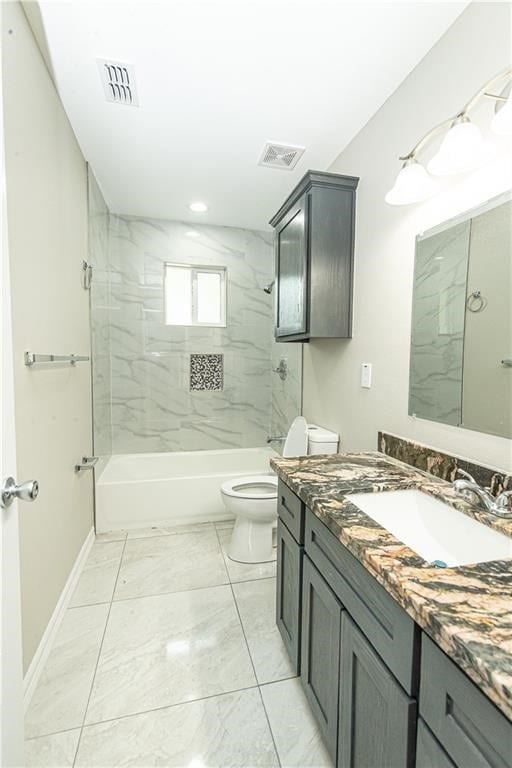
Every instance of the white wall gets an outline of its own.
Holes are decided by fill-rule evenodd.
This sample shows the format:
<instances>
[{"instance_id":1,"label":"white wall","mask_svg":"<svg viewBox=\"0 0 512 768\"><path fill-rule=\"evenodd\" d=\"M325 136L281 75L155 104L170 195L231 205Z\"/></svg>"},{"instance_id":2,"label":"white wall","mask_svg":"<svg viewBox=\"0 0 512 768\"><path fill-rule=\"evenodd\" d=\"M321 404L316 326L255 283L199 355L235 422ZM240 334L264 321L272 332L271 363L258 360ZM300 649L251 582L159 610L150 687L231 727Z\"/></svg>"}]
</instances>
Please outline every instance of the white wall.
<instances>
[{"instance_id":1,"label":"white wall","mask_svg":"<svg viewBox=\"0 0 512 768\"><path fill-rule=\"evenodd\" d=\"M92 473L74 474L76 460L92 451L90 364L30 369L23 364L23 351L90 354L88 293L81 287L81 261L87 258L87 180L85 163L19 3L3 4L3 59L7 198L13 314L13 329L18 480L39 479L41 492L35 504L19 504L23 643L25 670L33 656L77 556L93 522Z\"/></svg>"},{"instance_id":2,"label":"white wall","mask_svg":"<svg viewBox=\"0 0 512 768\"><path fill-rule=\"evenodd\" d=\"M360 176L356 218L356 253L354 315L354 339L345 341L317 341L304 346L304 413L309 420L339 431L342 436L342 450L376 449L377 430L383 430L506 470L512 469L512 441L408 417L409 352L415 235L512 187L512 156L509 139L501 140L497 159L484 168L445 183L442 192L430 201L415 206L393 207L384 203L384 195L391 186L400 167L397 157L408 152L427 130L456 112L486 81L511 63L511 4L474 3L467 9L330 167L330 171ZM360 362L373 362L373 387L368 391L359 386ZM487 126L492 115L492 102L488 102L478 111L478 123Z\"/></svg>"}]
</instances>

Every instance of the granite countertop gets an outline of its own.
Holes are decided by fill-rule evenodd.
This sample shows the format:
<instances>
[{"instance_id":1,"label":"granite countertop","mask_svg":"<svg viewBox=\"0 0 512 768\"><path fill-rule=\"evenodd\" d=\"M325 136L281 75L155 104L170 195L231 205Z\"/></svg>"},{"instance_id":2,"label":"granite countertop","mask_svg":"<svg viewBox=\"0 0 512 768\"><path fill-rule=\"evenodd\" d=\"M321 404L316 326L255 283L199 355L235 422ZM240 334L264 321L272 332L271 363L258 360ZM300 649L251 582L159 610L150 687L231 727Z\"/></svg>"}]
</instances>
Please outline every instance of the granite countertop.
<instances>
[{"instance_id":1,"label":"granite countertop","mask_svg":"<svg viewBox=\"0 0 512 768\"><path fill-rule=\"evenodd\" d=\"M456 495L449 483L378 452L367 452L293 458L274 457L270 463L278 475L384 587L405 610L468 675L508 718L512 720L512 560L498 560L476 565L447 568L433 567L345 498L345 494L355 492L372 492L416 488L435 496L472 517L512 537L512 520L495 518L479 510Z\"/></svg>"}]
</instances>

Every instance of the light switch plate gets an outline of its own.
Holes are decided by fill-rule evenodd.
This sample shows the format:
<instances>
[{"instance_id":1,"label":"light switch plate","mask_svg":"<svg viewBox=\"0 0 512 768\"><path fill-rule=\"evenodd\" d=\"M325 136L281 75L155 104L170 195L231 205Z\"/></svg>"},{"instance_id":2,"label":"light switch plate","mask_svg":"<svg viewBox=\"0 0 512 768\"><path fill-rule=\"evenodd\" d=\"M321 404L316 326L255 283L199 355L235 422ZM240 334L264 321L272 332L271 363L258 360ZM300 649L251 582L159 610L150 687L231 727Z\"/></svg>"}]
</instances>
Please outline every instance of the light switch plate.
<instances>
[{"instance_id":1,"label":"light switch plate","mask_svg":"<svg viewBox=\"0 0 512 768\"><path fill-rule=\"evenodd\" d=\"M361 363L361 387L371 389L372 367L372 363Z\"/></svg>"}]
</instances>

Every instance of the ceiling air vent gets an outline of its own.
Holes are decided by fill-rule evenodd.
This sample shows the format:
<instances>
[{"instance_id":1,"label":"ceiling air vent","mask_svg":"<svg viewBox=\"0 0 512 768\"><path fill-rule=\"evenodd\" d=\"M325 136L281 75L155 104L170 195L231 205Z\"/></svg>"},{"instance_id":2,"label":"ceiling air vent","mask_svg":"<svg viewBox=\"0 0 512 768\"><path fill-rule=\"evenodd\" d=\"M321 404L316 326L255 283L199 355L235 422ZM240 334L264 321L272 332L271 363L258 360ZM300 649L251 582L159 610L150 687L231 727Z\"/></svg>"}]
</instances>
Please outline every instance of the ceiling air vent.
<instances>
[{"instance_id":1,"label":"ceiling air vent","mask_svg":"<svg viewBox=\"0 0 512 768\"><path fill-rule=\"evenodd\" d=\"M138 96L136 86L134 71L132 66L123 63L105 60L97 60L99 70L107 101L117 103L134 106L139 106Z\"/></svg>"},{"instance_id":2,"label":"ceiling air vent","mask_svg":"<svg viewBox=\"0 0 512 768\"><path fill-rule=\"evenodd\" d=\"M259 165L286 170L292 170L296 165L306 148L303 147L267 142L264 146L258 163Z\"/></svg>"}]
</instances>

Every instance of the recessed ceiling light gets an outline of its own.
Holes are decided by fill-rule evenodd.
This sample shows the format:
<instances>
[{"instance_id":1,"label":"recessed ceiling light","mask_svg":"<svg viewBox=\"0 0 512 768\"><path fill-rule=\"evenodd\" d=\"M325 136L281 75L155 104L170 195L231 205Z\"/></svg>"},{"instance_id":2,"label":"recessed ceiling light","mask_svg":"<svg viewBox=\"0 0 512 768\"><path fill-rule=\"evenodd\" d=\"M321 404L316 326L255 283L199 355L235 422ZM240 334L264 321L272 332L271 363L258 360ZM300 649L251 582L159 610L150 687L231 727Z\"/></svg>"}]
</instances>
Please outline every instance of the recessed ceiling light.
<instances>
[{"instance_id":1,"label":"recessed ceiling light","mask_svg":"<svg viewBox=\"0 0 512 768\"><path fill-rule=\"evenodd\" d=\"M192 238L199 237L200 235L200 233L196 231L192 230L188 231L186 233L187 236Z\"/></svg>"},{"instance_id":2,"label":"recessed ceiling light","mask_svg":"<svg viewBox=\"0 0 512 768\"><path fill-rule=\"evenodd\" d=\"M204 213L208 211L208 205L203 202L197 201L189 204L189 209L194 212L200 213Z\"/></svg>"}]
</instances>

